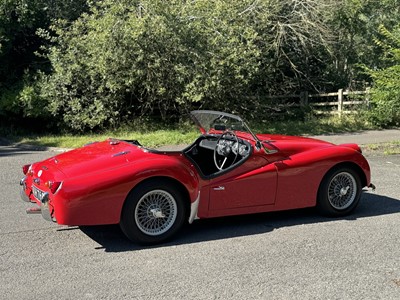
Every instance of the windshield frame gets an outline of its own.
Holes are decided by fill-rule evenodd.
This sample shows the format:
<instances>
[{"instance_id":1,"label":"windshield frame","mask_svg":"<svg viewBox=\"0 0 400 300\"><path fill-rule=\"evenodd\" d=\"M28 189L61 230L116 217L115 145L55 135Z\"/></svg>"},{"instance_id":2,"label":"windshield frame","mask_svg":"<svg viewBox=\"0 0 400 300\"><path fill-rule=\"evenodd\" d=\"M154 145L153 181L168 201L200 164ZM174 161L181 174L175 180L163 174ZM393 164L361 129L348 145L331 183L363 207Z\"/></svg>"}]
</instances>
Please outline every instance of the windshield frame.
<instances>
[{"instance_id":1,"label":"windshield frame","mask_svg":"<svg viewBox=\"0 0 400 300\"><path fill-rule=\"evenodd\" d=\"M192 119L198 127L203 135L210 134L214 134L209 132L211 128L211 125L209 130L206 130L205 126L201 122L197 115L202 115L217 116L213 119L208 117L203 119L209 120L213 120L213 121L224 118L230 118L239 122L241 122L241 126L245 131L235 129L231 129L231 131L240 131L245 133L249 133L252 137L255 144L255 148L258 150L263 149L266 154L273 154L277 152L277 150L271 150L267 148L261 140L252 132L250 128L247 124L241 117L228 113L218 111L206 110L196 110L189 112ZM230 129L225 128L220 130L224 132ZM215 131L215 129L212 130Z\"/></svg>"},{"instance_id":2,"label":"windshield frame","mask_svg":"<svg viewBox=\"0 0 400 300\"><path fill-rule=\"evenodd\" d=\"M214 119L209 117L203 119L216 121L217 119L221 120L224 118L232 119L241 123L241 125L245 131L241 130L231 130L234 131L240 131L248 133L252 136L255 143L256 148L259 149L263 148L267 154L270 151L264 147L264 146L255 134L251 130L245 121L241 117L228 113L218 111L206 110L195 110L190 112L191 117L195 123L199 128L202 134L209 134L211 127L207 130L209 126L205 126L201 121L198 116L200 115L209 116L216 116ZM223 131L228 130L227 128Z\"/></svg>"},{"instance_id":3,"label":"windshield frame","mask_svg":"<svg viewBox=\"0 0 400 300\"><path fill-rule=\"evenodd\" d=\"M225 120L231 119L241 123L242 127L247 130L247 129L244 125L244 121L239 117L235 115L223 112L207 110L195 110L190 112L190 115L193 120L200 130L202 134L207 134L211 131L209 130L213 127L207 125L212 125L210 124L204 124L204 121L213 122L217 121L218 120L223 120L225 117ZM199 118L199 116L204 116L203 118ZM241 130L236 130L239 131Z\"/></svg>"}]
</instances>

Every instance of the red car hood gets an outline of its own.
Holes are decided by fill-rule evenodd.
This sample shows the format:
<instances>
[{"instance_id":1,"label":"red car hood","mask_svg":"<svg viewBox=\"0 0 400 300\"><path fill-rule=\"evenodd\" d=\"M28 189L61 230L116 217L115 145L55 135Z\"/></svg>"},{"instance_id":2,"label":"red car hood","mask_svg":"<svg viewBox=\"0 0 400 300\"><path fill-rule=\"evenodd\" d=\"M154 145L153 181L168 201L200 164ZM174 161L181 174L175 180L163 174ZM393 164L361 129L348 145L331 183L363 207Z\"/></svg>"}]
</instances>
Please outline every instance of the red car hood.
<instances>
[{"instance_id":1,"label":"red car hood","mask_svg":"<svg viewBox=\"0 0 400 300\"><path fill-rule=\"evenodd\" d=\"M268 148L276 148L279 152L284 153L287 155L291 155L302 152L316 149L320 148L324 148L333 146L334 144L324 141L312 138L293 136L279 135L261 134L256 136L262 141L268 141L266 144ZM268 147L268 144L273 147Z\"/></svg>"},{"instance_id":2,"label":"red car hood","mask_svg":"<svg viewBox=\"0 0 400 300\"><path fill-rule=\"evenodd\" d=\"M336 146L335 144L328 142L312 138L293 136L277 135L261 134L256 136L262 141L267 141L263 143L267 146L266 147L272 150L274 149L279 151L279 152L289 156L298 153L329 147ZM357 144L352 143L348 144L341 144L337 146L349 148L361 153L360 147Z\"/></svg>"},{"instance_id":3,"label":"red car hood","mask_svg":"<svg viewBox=\"0 0 400 300\"><path fill-rule=\"evenodd\" d=\"M112 140L108 140L103 142L98 142L60 154L41 162L41 164L50 169L56 168L68 177L74 177L83 174L95 173L99 171L118 167L124 164L137 160L141 160L152 154L149 153L137 146L124 141Z\"/></svg>"}]
</instances>

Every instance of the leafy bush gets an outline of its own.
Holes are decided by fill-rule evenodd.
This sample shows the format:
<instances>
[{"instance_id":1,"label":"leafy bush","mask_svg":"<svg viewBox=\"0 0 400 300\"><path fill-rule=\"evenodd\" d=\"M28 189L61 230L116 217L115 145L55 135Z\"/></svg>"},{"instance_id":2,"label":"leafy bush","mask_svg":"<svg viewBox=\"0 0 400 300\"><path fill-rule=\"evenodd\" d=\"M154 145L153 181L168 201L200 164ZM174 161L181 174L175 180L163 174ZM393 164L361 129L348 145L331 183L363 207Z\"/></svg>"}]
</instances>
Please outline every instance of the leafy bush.
<instances>
[{"instance_id":1,"label":"leafy bush","mask_svg":"<svg viewBox=\"0 0 400 300\"><path fill-rule=\"evenodd\" d=\"M166 118L170 111L184 110L193 103L201 103L206 106L224 108L223 100L244 93L248 83L258 70L260 50L256 47L257 33L237 18L242 6L231 8L230 4L223 1L210 2L206 1L196 1L184 2L178 1L122 1L117 4L113 1L104 1L92 6L89 14L85 14L71 25L60 21L53 28L56 33L56 45L50 48L48 56L53 67L53 71L42 83L42 96L50 101L49 108L53 115L58 116L70 127L76 130L82 130L118 124L134 115L156 111Z\"/></svg>"},{"instance_id":2,"label":"leafy bush","mask_svg":"<svg viewBox=\"0 0 400 300\"><path fill-rule=\"evenodd\" d=\"M374 70L370 69L367 69L368 74L372 77L374 84L372 91L372 107L369 116L370 120L375 124L386 127L387 126L400 126L400 24L390 33L385 27L381 26L379 31L382 35L382 39L375 41L384 49L385 56L384 58L391 66L381 69Z\"/></svg>"},{"instance_id":3,"label":"leafy bush","mask_svg":"<svg viewBox=\"0 0 400 300\"><path fill-rule=\"evenodd\" d=\"M53 70L42 82L42 97L48 100L50 112L70 128L80 131L102 127L111 127L131 119L135 116L150 113L160 115L165 119L171 114L182 113L194 107L235 111L247 106L244 96L268 92L276 87L281 88L283 81L288 78L287 72L301 76L295 63L303 62L305 56L312 57L310 50L316 45L320 45L326 33L318 18L322 11L315 1L303 1L295 0L254 2L250 0L216 1L160 1L146 0L140 1L130 0L118 1L106 0L92 3L89 14L84 14L73 23L59 22L51 28L56 34L42 33L55 43L47 50ZM294 85L298 85L301 80L295 77Z\"/></svg>"},{"instance_id":4,"label":"leafy bush","mask_svg":"<svg viewBox=\"0 0 400 300\"><path fill-rule=\"evenodd\" d=\"M35 54L46 41L36 34L37 30L41 28L48 28L52 20L60 18L71 21L77 18L81 13L87 9L86 0L2 0L0 3L0 115L2 123L23 123L23 118L27 117L48 116L49 112L45 108L46 104L40 95L40 91L39 87L36 83L37 79L34 75L40 70L48 71L48 62L46 58Z\"/></svg>"},{"instance_id":5,"label":"leafy bush","mask_svg":"<svg viewBox=\"0 0 400 300\"><path fill-rule=\"evenodd\" d=\"M304 118L309 112L300 110L290 115L277 100L264 110L262 99L269 95L291 94L306 91L330 91L352 85L352 79L361 79L354 66L358 63L364 63L371 68L393 67L393 63L378 56L383 52L389 52L380 45L371 43L378 24L384 24L390 29L400 21L398 0L373 1L345 0L259 0L172 1L152 0L5 0L0 3L0 114L3 120L9 116L37 118L58 122L61 127L75 131L83 131L101 128L114 128L145 115L160 116L164 120L177 117L193 108L225 110L256 118L278 110L277 117ZM388 114L384 103L392 101L395 88L390 93L390 98L381 104L375 97L373 122L394 123L390 120L383 120ZM394 105L391 110L390 116L397 111Z\"/></svg>"}]
</instances>

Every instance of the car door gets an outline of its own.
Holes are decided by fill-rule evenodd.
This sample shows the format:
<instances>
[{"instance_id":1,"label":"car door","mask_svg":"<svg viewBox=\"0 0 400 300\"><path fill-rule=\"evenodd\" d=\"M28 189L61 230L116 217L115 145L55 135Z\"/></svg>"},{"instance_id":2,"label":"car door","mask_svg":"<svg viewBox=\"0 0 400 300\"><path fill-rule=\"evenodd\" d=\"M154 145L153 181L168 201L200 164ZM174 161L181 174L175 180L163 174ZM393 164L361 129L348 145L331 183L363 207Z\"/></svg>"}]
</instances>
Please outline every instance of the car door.
<instances>
[{"instance_id":1,"label":"car door","mask_svg":"<svg viewBox=\"0 0 400 300\"><path fill-rule=\"evenodd\" d=\"M275 164L269 164L267 160L261 155L254 155L242 165L228 173L214 179L210 181L209 198L209 210L211 211L242 208L269 205L273 205L275 201L277 182L277 170Z\"/></svg>"}]
</instances>

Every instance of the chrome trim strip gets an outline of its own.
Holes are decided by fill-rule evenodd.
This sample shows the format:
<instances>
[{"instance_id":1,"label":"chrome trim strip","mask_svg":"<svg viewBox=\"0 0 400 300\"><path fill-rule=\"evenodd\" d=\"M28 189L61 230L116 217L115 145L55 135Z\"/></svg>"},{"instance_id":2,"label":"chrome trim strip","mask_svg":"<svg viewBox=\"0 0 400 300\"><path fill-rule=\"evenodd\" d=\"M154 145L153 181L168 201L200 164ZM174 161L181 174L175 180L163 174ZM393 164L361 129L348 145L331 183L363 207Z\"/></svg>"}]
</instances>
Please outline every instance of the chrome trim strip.
<instances>
[{"instance_id":1,"label":"chrome trim strip","mask_svg":"<svg viewBox=\"0 0 400 300\"><path fill-rule=\"evenodd\" d=\"M224 191L225 189L225 187L223 186L217 186L219 187L214 187L213 190L218 191Z\"/></svg>"},{"instance_id":2,"label":"chrome trim strip","mask_svg":"<svg viewBox=\"0 0 400 300\"><path fill-rule=\"evenodd\" d=\"M130 153L130 151L123 151L112 155L112 157L115 157L125 155Z\"/></svg>"},{"instance_id":3,"label":"chrome trim strip","mask_svg":"<svg viewBox=\"0 0 400 300\"><path fill-rule=\"evenodd\" d=\"M63 180L57 189L53 194L56 195L54 194L58 193L59 189L60 191L63 185Z\"/></svg>"},{"instance_id":4,"label":"chrome trim strip","mask_svg":"<svg viewBox=\"0 0 400 300\"><path fill-rule=\"evenodd\" d=\"M192 224L194 220L199 219L199 217L197 215L199 203L200 197L200 190L196 199L192 204L191 202L191 209L189 219L189 224Z\"/></svg>"}]
</instances>

